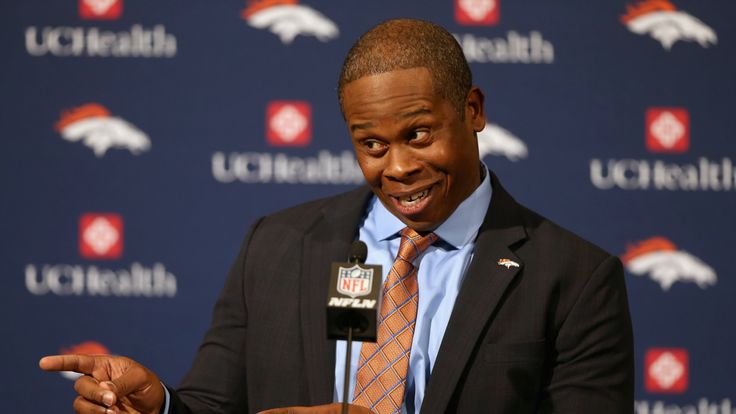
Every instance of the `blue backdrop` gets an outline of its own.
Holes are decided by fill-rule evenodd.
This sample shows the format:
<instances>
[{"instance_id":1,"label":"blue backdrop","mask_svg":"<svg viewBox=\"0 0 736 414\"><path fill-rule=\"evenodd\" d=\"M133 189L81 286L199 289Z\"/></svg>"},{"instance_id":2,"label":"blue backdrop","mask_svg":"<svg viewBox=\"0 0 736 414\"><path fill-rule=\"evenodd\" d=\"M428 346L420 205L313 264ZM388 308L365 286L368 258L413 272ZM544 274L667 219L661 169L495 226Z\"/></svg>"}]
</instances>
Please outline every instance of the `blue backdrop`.
<instances>
[{"instance_id":1,"label":"blue backdrop","mask_svg":"<svg viewBox=\"0 0 736 414\"><path fill-rule=\"evenodd\" d=\"M257 217L300 202L350 189L362 181L336 101L336 82L343 56L359 35L378 22L393 17L420 17L443 25L460 40L479 86L485 91L489 126L478 138L485 161L518 200L624 259L635 332L637 413L731 413L736 390L734 276L736 184L733 97L736 90L736 4L726 1L665 0L592 2L527 0L353 1L255 1L25 0L0 3L0 101L2 202L0 256L3 285L0 309L6 339L2 340L4 412L71 411L72 380L36 369L39 356L63 352L105 352L130 356L151 368L166 382L176 384L188 368L209 320L211 308L246 229Z\"/></svg>"}]
</instances>

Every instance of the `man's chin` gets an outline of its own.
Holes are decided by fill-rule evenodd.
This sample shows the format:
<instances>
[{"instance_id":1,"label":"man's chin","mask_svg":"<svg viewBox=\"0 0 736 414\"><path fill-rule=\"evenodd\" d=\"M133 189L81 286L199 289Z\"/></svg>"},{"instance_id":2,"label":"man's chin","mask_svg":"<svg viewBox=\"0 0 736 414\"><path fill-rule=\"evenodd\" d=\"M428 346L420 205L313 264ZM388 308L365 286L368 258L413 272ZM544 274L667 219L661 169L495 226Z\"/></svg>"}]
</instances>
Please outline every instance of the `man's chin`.
<instances>
[{"instance_id":1,"label":"man's chin","mask_svg":"<svg viewBox=\"0 0 736 414\"><path fill-rule=\"evenodd\" d=\"M437 221L427 217L418 216L410 217L404 216L392 211L393 214L409 227L416 231L420 233L430 232L436 229L441 223Z\"/></svg>"},{"instance_id":2,"label":"man's chin","mask_svg":"<svg viewBox=\"0 0 736 414\"><path fill-rule=\"evenodd\" d=\"M427 200L420 205L414 206L401 206L398 200L390 196L379 196L379 199L389 212L409 227L418 232L426 232L433 231L443 222L431 214L437 207L430 204L431 200Z\"/></svg>"}]
</instances>

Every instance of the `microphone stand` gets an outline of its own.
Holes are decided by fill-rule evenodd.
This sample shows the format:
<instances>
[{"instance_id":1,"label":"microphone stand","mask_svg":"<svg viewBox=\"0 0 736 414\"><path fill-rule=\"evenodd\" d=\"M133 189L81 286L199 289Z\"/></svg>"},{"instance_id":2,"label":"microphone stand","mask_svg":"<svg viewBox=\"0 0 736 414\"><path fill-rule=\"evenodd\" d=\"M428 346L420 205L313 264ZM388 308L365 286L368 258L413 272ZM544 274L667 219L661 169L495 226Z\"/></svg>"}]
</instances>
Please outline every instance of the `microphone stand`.
<instances>
[{"instance_id":1,"label":"microphone stand","mask_svg":"<svg viewBox=\"0 0 736 414\"><path fill-rule=\"evenodd\" d=\"M356 329L358 334L363 333L366 327L361 327L360 320L353 315L348 317L347 324L346 356L343 383L343 391L342 414L348 414L349 404L348 400L349 396L352 345L353 341L353 330ZM353 243L348 261L353 264L363 264L367 256L367 247L362 241L357 241Z\"/></svg>"},{"instance_id":2,"label":"microphone stand","mask_svg":"<svg viewBox=\"0 0 736 414\"><path fill-rule=\"evenodd\" d=\"M348 395L349 390L351 361L352 341L353 327L351 322L348 327L347 345L346 352L345 367L344 374L343 395L342 410L342 414L348 414Z\"/></svg>"}]
</instances>

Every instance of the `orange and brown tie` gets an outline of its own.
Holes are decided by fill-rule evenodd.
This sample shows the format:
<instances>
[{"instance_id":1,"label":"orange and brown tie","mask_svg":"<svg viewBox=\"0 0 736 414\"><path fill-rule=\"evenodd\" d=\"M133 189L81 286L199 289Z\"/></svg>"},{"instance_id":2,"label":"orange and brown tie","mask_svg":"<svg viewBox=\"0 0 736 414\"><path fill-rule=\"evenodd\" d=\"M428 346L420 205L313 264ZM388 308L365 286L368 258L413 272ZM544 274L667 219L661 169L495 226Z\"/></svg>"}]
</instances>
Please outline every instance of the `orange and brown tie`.
<instances>
[{"instance_id":1,"label":"orange and brown tie","mask_svg":"<svg viewBox=\"0 0 736 414\"><path fill-rule=\"evenodd\" d=\"M432 233L423 237L409 227L402 229L399 251L383 286L383 297L380 312L380 319L377 335L377 343L362 343L359 366L357 371L354 403L371 409L378 414L400 413L404 395L418 304L417 269L412 263L423 251L439 238Z\"/></svg>"}]
</instances>

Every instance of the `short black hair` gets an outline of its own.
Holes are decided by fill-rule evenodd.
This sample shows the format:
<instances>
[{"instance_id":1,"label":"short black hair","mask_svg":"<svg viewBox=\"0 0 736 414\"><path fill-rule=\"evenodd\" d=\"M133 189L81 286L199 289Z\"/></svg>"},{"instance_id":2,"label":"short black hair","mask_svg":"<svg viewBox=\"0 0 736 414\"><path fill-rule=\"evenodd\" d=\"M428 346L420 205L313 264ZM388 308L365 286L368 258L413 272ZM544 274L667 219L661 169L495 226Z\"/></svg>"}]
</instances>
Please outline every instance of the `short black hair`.
<instances>
[{"instance_id":1,"label":"short black hair","mask_svg":"<svg viewBox=\"0 0 736 414\"><path fill-rule=\"evenodd\" d=\"M449 101L461 115L464 115L465 100L472 84L472 75L462 49L451 33L439 25L426 21L415 19L395 19L380 23L361 36L350 49L343 64L338 83L338 99L343 110L343 90L345 85L362 77L380 74L396 70L423 67L427 68L431 74L435 91Z\"/></svg>"}]
</instances>

